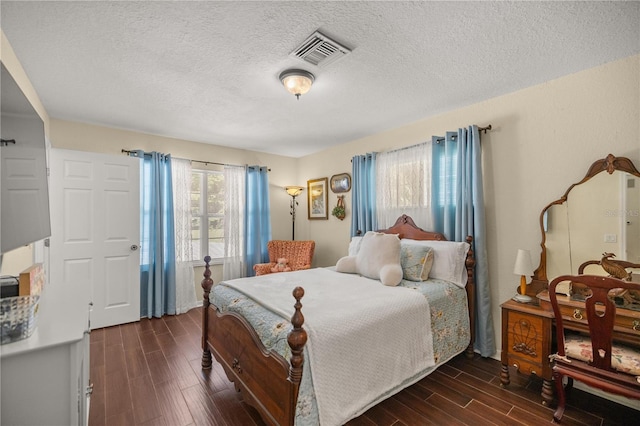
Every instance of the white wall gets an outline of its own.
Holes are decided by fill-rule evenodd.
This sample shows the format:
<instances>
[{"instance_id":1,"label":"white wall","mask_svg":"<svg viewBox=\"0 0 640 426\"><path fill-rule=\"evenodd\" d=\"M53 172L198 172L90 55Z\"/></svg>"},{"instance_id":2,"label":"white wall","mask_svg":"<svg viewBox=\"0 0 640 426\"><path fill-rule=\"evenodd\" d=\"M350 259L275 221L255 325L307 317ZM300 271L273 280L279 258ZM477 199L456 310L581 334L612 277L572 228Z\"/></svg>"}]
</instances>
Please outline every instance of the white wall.
<instances>
[{"instance_id":1,"label":"white wall","mask_svg":"<svg viewBox=\"0 0 640 426\"><path fill-rule=\"evenodd\" d=\"M498 349L501 344L500 305L516 292L518 278L512 274L517 248L530 249L535 265L539 259L541 236L538 221L541 210L550 202L559 198L571 184L581 180L590 165L610 153L629 158L640 167L640 54L624 59L434 117L428 118L400 128L381 133L302 158L297 164L300 181L351 171L350 157L372 151L382 151L419 143L450 130L474 124L481 126L492 125L494 130L482 136L489 267L493 319ZM316 240L316 264L323 266L334 264L341 256L346 255L349 236L351 195L350 191L346 196L347 216L343 222L332 217L327 221L301 221L299 229L301 237ZM300 215L306 217L306 205ZM335 205L334 194L329 205Z\"/></svg>"}]
</instances>

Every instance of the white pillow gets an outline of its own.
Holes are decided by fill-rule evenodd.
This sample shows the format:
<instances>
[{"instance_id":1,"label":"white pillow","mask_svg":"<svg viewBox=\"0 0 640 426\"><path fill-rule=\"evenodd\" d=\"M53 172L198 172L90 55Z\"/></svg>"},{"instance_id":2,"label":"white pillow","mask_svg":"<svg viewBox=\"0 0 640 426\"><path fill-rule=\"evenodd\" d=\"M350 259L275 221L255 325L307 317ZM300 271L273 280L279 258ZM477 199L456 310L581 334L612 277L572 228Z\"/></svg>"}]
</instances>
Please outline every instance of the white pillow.
<instances>
[{"instance_id":1,"label":"white pillow","mask_svg":"<svg viewBox=\"0 0 640 426\"><path fill-rule=\"evenodd\" d=\"M444 241L422 240L415 240L403 239L400 244L418 244L433 248L434 254L433 264L429 275L430 278L446 280L451 282L461 287L465 287L467 282L467 272L465 263L467 253L470 247L469 243L463 242Z\"/></svg>"},{"instance_id":2,"label":"white pillow","mask_svg":"<svg viewBox=\"0 0 640 426\"><path fill-rule=\"evenodd\" d=\"M368 278L379 280L385 285L390 286L396 286L401 282L403 275L402 269L400 263L400 242L398 235L379 233L368 231L362 239L357 256L347 256L339 259L336 265L337 272L354 273L358 273Z\"/></svg>"},{"instance_id":3,"label":"white pillow","mask_svg":"<svg viewBox=\"0 0 640 426\"><path fill-rule=\"evenodd\" d=\"M356 256L360 248L360 245L362 241L363 236L353 236L349 244L348 253L349 256Z\"/></svg>"}]
</instances>

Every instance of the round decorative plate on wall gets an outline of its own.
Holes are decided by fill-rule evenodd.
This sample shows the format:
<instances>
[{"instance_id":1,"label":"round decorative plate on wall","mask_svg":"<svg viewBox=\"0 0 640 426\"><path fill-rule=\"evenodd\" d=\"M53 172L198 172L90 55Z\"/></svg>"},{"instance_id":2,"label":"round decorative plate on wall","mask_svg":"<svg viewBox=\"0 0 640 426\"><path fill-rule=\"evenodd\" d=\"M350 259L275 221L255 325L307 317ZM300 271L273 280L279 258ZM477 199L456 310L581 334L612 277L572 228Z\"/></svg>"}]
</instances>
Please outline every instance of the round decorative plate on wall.
<instances>
[{"instance_id":1,"label":"round decorative plate on wall","mask_svg":"<svg viewBox=\"0 0 640 426\"><path fill-rule=\"evenodd\" d=\"M347 173L343 173L341 174L333 175L330 179L330 186L331 190L335 193L339 193L348 192L351 188L351 176Z\"/></svg>"}]
</instances>

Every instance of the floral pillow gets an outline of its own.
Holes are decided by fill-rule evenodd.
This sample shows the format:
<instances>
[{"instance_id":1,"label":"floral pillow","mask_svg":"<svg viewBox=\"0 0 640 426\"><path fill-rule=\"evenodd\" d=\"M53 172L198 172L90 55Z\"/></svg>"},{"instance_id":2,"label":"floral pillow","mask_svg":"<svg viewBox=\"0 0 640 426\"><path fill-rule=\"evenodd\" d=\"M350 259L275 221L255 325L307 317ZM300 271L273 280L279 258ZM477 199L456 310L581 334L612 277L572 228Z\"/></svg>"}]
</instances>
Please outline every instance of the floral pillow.
<instances>
[{"instance_id":1,"label":"floral pillow","mask_svg":"<svg viewBox=\"0 0 640 426\"><path fill-rule=\"evenodd\" d=\"M411 281L425 281L428 279L433 263L434 256L432 248L430 247L414 244L402 244L400 248L400 260L404 279Z\"/></svg>"}]
</instances>

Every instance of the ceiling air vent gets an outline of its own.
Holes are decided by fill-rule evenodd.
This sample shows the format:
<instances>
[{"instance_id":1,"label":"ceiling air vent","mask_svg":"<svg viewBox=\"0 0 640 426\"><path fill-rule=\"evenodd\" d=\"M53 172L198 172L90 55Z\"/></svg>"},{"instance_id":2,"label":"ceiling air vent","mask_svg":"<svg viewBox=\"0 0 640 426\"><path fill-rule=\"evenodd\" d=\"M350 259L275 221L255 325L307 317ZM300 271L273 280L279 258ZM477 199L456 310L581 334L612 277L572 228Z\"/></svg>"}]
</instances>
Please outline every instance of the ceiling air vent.
<instances>
[{"instance_id":1,"label":"ceiling air vent","mask_svg":"<svg viewBox=\"0 0 640 426\"><path fill-rule=\"evenodd\" d=\"M336 61L351 52L351 50L330 39L319 32L315 32L289 55L303 60L307 62L320 67L324 67Z\"/></svg>"}]
</instances>

